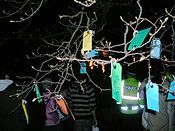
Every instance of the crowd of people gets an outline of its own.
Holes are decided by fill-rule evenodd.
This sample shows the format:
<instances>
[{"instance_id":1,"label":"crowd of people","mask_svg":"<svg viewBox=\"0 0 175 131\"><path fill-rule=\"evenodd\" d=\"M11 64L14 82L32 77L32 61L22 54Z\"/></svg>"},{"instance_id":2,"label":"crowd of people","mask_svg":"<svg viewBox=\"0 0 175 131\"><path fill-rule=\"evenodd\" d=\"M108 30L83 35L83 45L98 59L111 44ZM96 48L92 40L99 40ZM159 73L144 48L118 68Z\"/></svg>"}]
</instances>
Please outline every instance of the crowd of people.
<instances>
[{"instance_id":1,"label":"crowd of people","mask_svg":"<svg viewBox=\"0 0 175 131\"><path fill-rule=\"evenodd\" d=\"M38 85L41 97L34 101L32 99L38 97L36 93L36 86L34 89L26 99L27 102L26 107L28 112L29 118L29 123L26 123L24 113L22 108L19 108L22 110L15 116L20 118L17 123L18 127L22 126L19 131L29 131L33 130L50 131L92 131L92 127L98 127L100 131L119 131L124 130L129 131L133 130L146 131L175 131L174 114L174 109L175 104L174 100L167 101L167 94L169 90L170 85L174 80L174 76L170 73L165 72L161 74L156 75L151 78L152 82L159 84L159 112L154 111L147 109L146 104L145 88L148 81L148 79L144 79L143 81L140 81L135 73L127 71L122 81L122 88L123 92L122 97L122 103L118 104L117 101L112 98L111 90L102 91L95 87L86 74L79 75L78 80L73 79L69 84L58 93L54 91L53 81L52 76L47 77L43 79L40 85ZM0 86L1 108L1 116L4 116L3 113L5 109L4 105L2 105L3 101L8 97L3 95L3 93L12 88L9 87L13 85L13 81L7 77L0 82ZM92 79L100 77L99 86L103 89L111 89L110 71L107 69L107 64L105 73L97 74ZM6 126L1 126L0 129L2 131L7 131ZM8 117L4 125L10 121L10 116L6 113ZM6 86L2 85L6 83ZM58 105L61 103L63 105ZM2 121L4 119L0 119ZM10 127L8 130L10 131Z\"/></svg>"}]
</instances>

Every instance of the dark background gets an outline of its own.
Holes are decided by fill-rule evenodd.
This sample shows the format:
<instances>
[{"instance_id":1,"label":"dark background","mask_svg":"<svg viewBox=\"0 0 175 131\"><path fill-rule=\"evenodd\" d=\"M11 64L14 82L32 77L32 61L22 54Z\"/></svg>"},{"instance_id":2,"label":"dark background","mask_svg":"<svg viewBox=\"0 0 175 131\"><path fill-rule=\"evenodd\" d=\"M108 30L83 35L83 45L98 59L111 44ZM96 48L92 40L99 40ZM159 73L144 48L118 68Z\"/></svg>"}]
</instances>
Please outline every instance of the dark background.
<instances>
[{"instance_id":1,"label":"dark background","mask_svg":"<svg viewBox=\"0 0 175 131\"><path fill-rule=\"evenodd\" d=\"M75 5L71 0L63 1L51 0L53 1L47 1L38 12L29 21L25 21L20 23L14 23L8 22L12 19L0 19L0 58L2 62L0 66L2 70L14 70L19 73L28 70L30 63L28 59L26 59L26 55L30 55L33 50L41 44L43 43L42 38L48 38L51 36L56 36L59 40L59 35L64 29L59 23L59 15L64 13L62 12L69 12L73 9L80 9L80 6ZM99 16L99 21L101 20L100 17L105 17L106 21L107 22L102 31L96 33L96 37L100 39L104 37L106 40L110 41L114 44L121 43L123 39L124 26L119 17L123 16L124 19L128 21L130 20L134 20L134 17L138 15L138 9L136 4L136 0L129 0L121 1L111 0L110 6L104 7L100 7L92 6L89 10L96 11ZM143 14L142 16L147 18L154 22L161 16L165 16L165 7L170 11L174 5L174 0L159 0L161 1L155 0L141 0L141 4L143 8ZM162 40L162 41L167 43L171 41L170 32L166 32ZM107 7L110 9L104 15L101 8L107 9ZM66 8L71 5L74 8ZM159 37L161 33L156 36ZM98 13L101 11L103 13ZM174 14L174 11L171 13Z\"/></svg>"},{"instance_id":2,"label":"dark background","mask_svg":"<svg viewBox=\"0 0 175 131\"><path fill-rule=\"evenodd\" d=\"M59 25L58 15L63 13L64 11L68 12L67 7L70 5L72 5L78 9L80 7L74 5L72 1L61 0L49 0L33 17L30 22L14 23L10 23L8 19L0 19L0 58L1 62L0 67L1 79L6 71L12 75L12 79L16 80L15 76L30 72L30 61L26 60L26 55L30 54L32 50L38 46L41 41L41 39L50 36L56 35L62 31L62 29ZM122 39L124 31L124 27L122 22L120 21L119 16L123 16L128 20L133 20L134 16L136 16L138 11L134 0L113 0L112 2L117 4L113 4L105 16L107 21L107 23L102 31L98 33L98 38L104 37L113 43L119 43ZM119 130L126 130L126 128L131 127L130 131L134 129L140 131L142 130L141 121L141 114L132 116L126 116L120 114L117 106L111 98L111 92L104 92L104 94L97 94L97 95L101 103L97 106L101 109L98 113L98 116L101 117L107 118L104 125L108 130L106 131ZM20 102L17 98L9 98L8 96L16 91L16 85L13 85L3 92L0 92L0 123L2 124L0 127L0 131L5 131L22 130L21 123L21 110L18 110L13 113L9 115L8 114L11 110L17 107ZM154 21L161 16L165 15L165 8L172 9L175 4L174 0L142 0L141 3L143 7L143 16L153 21ZM135 67L133 68L137 69L140 76L148 74L145 70L148 67L145 65L142 69ZM163 41L168 42L170 39L169 33L166 33L164 37ZM155 63L155 67L159 67L160 63L159 61ZM92 6L91 10L96 10L96 8ZM41 108L34 105L37 109ZM99 13L99 17L103 15ZM132 4L126 4L128 3L134 3ZM14 80L14 84L17 82ZM142 63L143 65L147 63Z\"/></svg>"}]
</instances>

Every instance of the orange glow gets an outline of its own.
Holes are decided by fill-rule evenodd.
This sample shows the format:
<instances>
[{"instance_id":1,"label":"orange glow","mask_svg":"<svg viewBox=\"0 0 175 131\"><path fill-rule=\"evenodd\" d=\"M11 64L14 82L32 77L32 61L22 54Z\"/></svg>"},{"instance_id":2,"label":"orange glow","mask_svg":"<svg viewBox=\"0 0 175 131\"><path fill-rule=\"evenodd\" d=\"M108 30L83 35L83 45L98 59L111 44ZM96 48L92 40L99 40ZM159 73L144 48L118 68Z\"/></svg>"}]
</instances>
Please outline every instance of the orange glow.
<instances>
[{"instance_id":1,"label":"orange glow","mask_svg":"<svg viewBox=\"0 0 175 131\"><path fill-rule=\"evenodd\" d=\"M93 61L90 61L89 64L90 69L94 69L93 68L94 64L93 66Z\"/></svg>"},{"instance_id":2,"label":"orange glow","mask_svg":"<svg viewBox=\"0 0 175 131\"><path fill-rule=\"evenodd\" d=\"M102 70L103 74L105 71L105 67L106 66L102 65Z\"/></svg>"}]
</instances>

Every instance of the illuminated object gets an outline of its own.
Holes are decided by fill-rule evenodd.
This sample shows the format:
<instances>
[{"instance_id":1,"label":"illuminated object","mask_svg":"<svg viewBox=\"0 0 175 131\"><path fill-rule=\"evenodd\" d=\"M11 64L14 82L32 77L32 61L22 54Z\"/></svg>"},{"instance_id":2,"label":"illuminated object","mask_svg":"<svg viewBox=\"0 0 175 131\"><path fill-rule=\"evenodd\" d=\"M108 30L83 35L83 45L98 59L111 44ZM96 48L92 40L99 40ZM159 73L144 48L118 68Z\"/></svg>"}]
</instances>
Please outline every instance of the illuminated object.
<instances>
[{"instance_id":1,"label":"illuminated object","mask_svg":"<svg viewBox=\"0 0 175 131\"><path fill-rule=\"evenodd\" d=\"M83 34L83 45L82 50L84 51L88 51L92 50L92 30L87 30L89 31L85 31Z\"/></svg>"},{"instance_id":2,"label":"illuminated object","mask_svg":"<svg viewBox=\"0 0 175 131\"><path fill-rule=\"evenodd\" d=\"M121 87L121 96L122 100L121 107L121 113L126 114L134 114L138 113L138 111L144 107L143 102L143 100L139 98L139 88L141 84L140 82L133 77L129 76L126 80L122 80Z\"/></svg>"},{"instance_id":3,"label":"illuminated object","mask_svg":"<svg viewBox=\"0 0 175 131\"><path fill-rule=\"evenodd\" d=\"M22 106L25 116L27 124L29 124L29 117L27 112L26 103L28 103L24 100L22 100Z\"/></svg>"},{"instance_id":4,"label":"illuminated object","mask_svg":"<svg viewBox=\"0 0 175 131\"><path fill-rule=\"evenodd\" d=\"M90 61L89 64L90 69L93 69L93 61Z\"/></svg>"},{"instance_id":5,"label":"illuminated object","mask_svg":"<svg viewBox=\"0 0 175 131\"><path fill-rule=\"evenodd\" d=\"M141 108L144 108L144 105L140 105Z\"/></svg>"},{"instance_id":6,"label":"illuminated object","mask_svg":"<svg viewBox=\"0 0 175 131\"><path fill-rule=\"evenodd\" d=\"M95 3L96 3L96 0L80 0L82 1L78 0L74 0L74 2L75 2L82 5L86 7L89 7Z\"/></svg>"},{"instance_id":7,"label":"illuminated object","mask_svg":"<svg viewBox=\"0 0 175 131\"><path fill-rule=\"evenodd\" d=\"M139 95L138 88L141 84L139 81L137 86L128 85L130 86L125 86L124 81L123 79L121 86L122 87L121 91L121 94L123 99L134 100L138 100L139 99ZM129 80L138 81L134 78L130 78Z\"/></svg>"},{"instance_id":8,"label":"illuminated object","mask_svg":"<svg viewBox=\"0 0 175 131\"><path fill-rule=\"evenodd\" d=\"M159 88L157 84L156 83L148 82L146 85L146 93L147 107L148 109L153 110L159 112L159 91L158 93Z\"/></svg>"},{"instance_id":9,"label":"illuminated object","mask_svg":"<svg viewBox=\"0 0 175 131\"><path fill-rule=\"evenodd\" d=\"M151 54L150 52L151 58L157 59L160 59L160 55L161 49L160 50L161 46L161 42L159 38L156 38L152 40L151 45Z\"/></svg>"},{"instance_id":10,"label":"illuminated object","mask_svg":"<svg viewBox=\"0 0 175 131\"><path fill-rule=\"evenodd\" d=\"M105 70L105 65L103 63L102 65L101 69L102 67L102 71L104 74Z\"/></svg>"},{"instance_id":11,"label":"illuminated object","mask_svg":"<svg viewBox=\"0 0 175 131\"><path fill-rule=\"evenodd\" d=\"M90 69L94 69L95 65L97 67L98 66L95 61L89 61L89 65Z\"/></svg>"},{"instance_id":12,"label":"illuminated object","mask_svg":"<svg viewBox=\"0 0 175 131\"><path fill-rule=\"evenodd\" d=\"M134 110L138 110L139 108L139 106L132 106L131 109Z\"/></svg>"},{"instance_id":13,"label":"illuminated object","mask_svg":"<svg viewBox=\"0 0 175 131\"><path fill-rule=\"evenodd\" d=\"M135 34L132 40L131 41L130 46L129 44L128 50L134 50L136 48L140 47L147 35L150 31L151 28L147 28L142 30L141 30L135 33Z\"/></svg>"},{"instance_id":14,"label":"illuminated object","mask_svg":"<svg viewBox=\"0 0 175 131\"><path fill-rule=\"evenodd\" d=\"M121 109L127 111L128 110L128 106L122 106Z\"/></svg>"}]
</instances>

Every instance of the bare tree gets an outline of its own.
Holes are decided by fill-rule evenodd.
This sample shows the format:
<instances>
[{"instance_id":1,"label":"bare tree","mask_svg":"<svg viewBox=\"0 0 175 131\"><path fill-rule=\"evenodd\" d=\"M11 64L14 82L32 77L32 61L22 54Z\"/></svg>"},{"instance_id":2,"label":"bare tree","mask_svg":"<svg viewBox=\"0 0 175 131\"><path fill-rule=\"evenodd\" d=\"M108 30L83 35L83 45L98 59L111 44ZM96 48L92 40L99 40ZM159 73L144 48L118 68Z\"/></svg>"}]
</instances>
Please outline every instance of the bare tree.
<instances>
[{"instance_id":1,"label":"bare tree","mask_svg":"<svg viewBox=\"0 0 175 131\"><path fill-rule=\"evenodd\" d=\"M39 10L46 0L21 0L23 1L19 0L4 0L3 2L2 0L1 6L0 19L9 19L11 23L12 22L21 22L25 21L29 19Z\"/></svg>"},{"instance_id":2,"label":"bare tree","mask_svg":"<svg viewBox=\"0 0 175 131\"><path fill-rule=\"evenodd\" d=\"M143 17L143 9L140 0L137 0L135 4L138 10L137 14L133 20L129 21L121 15L120 20L122 21L125 28L122 38L123 38L123 42L119 43L113 43L109 41L104 38L99 38L95 35L100 31L101 31L106 23L105 19L102 19L102 23L99 24L99 19L96 12L87 10L96 4L100 4L94 0L81 1L75 0L75 3L79 5L78 9L63 15L59 15L60 23L64 26L66 31L61 36L59 39L55 37L47 39L48 38L43 38L43 42L42 46L38 47L36 51L26 57L30 60L32 59L36 59L42 64L32 65L31 67L35 72L33 76L18 77L23 80L23 83L18 85L20 89L14 96L21 98L26 98L28 94L32 91L34 87L33 85L37 83L41 83L43 78L49 74L56 73L58 78L57 81L51 83L55 84L55 90L51 93L59 93L64 83L69 82L71 78L74 78L77 82L81 83L76 76L76 72L73 65L75 61L77 63L86 62L88 63L93 62L95 66L104 66L111 63L111 61L115 61L118 63L122 62L124 64L128 66L144 61L148 61L148 75L149 79L151 76L150 72L151 68L149 62L151 58L150 54L151 50L150 44L153 39L157 37L157 35L161 33L163 37L167 27L169 27L172 31L172 43L163 43L162 48L162 54L160 59L164 62L169 66L175 63L174 58L174 16L171 14L174 7L169 12L166 8L166 15L159 17L156 21L152 21L147 18ZM114 54L109 60L105 60L99 57L91 58L87 58L87 51L82 51L82 43L83 39L82 35L84 31L92 31L94 36L93 37L93 49L95 49L99 52L106 52ZM146 26L151 28L150 32L144 42L138 47L128 50L128 47L134 37L138 32L141 29L142 25L146 25ZM33 1L33 4L38 6L31 6L34 7L27 11L19 18L17 17L10 22L18 22L26 20L33 16L33 15L40 7L44 1L40 0L41 1ZM16 13L20 12L21 9L17 11L12 10L4 11L4 17L9 17ZM87 74L91 82L101 91L106 91L103 89L91 78L91 74ZM166 56L166 52L170 52L170 55ZM24 1L22 5L25 6L26 1ZM109 7L114 3L106 5ZM131 61L127 59L135 58ZM98 25L96 24L98 21Z\"/></svg>"}]
</instances>

